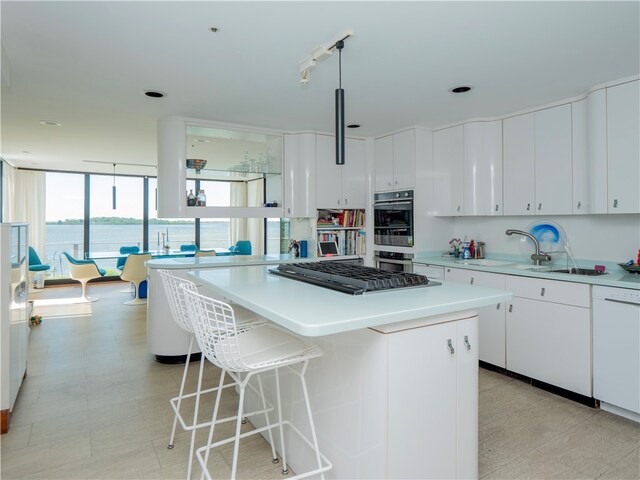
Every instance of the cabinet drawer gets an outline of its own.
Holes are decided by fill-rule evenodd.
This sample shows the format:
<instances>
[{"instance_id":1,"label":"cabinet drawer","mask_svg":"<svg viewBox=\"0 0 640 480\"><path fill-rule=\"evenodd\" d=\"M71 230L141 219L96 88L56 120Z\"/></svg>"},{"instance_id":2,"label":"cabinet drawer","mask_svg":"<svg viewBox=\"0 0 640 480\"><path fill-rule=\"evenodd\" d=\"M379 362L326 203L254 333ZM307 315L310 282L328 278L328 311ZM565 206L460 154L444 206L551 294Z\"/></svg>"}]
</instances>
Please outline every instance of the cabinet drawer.
<instances>
[{"instance_id":1,"label":"cabinet drawer","mask_svg":"<svg viewBox=\"0 0 640 480\"><path fill-rule=\"evenodd\" d=\"M506 289L511 291L515 297L527 298L532 299L563 304L585 307L590 307L590 286L587 284L580 284L568 282L513 276L508 276L506 283Z\"/></svg>"},{"instance_id":2,"label":"cabinet drawer","mask_svg":"<svg viewBox=\"0 0 640 480\"><path fill-rule=\"evenodd\" d=\"M444 280L444 267L439 266L435 266L417 263L414 263L413 268L414 273L423 275L430 279L440 281Z\"/></svg>"}]
</instances>

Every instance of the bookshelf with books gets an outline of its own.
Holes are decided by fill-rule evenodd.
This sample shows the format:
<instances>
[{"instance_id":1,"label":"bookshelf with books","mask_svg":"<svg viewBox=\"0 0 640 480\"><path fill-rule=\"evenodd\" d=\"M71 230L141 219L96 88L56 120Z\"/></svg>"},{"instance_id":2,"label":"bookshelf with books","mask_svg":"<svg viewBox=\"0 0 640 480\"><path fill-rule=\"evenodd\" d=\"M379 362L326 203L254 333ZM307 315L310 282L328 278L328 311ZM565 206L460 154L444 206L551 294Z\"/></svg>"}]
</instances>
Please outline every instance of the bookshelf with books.
<instances>
[{"instance_id":1,"label":"bookshelf with books","mask_svg":"<svg viewBox=\"0 0 640 480\"><path fill-rule=\"evenodd\" d=\"M358 255L362 256L366 253L365 230L365 209L345 209L343 210L318 210L316 227L317 227L317 242L335 241L338 247L339 255Z\"/></svg>"}]
</instances>

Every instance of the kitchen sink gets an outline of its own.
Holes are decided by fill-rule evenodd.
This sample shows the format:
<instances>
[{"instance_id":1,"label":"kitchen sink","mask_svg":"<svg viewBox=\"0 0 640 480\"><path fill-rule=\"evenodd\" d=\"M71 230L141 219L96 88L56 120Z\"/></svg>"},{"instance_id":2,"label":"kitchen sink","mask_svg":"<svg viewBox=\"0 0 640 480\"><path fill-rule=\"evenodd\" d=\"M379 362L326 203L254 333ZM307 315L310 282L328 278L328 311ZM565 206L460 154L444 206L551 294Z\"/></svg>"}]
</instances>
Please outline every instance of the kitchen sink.
<instances>
[{"instance_id":1,"label":"kitchen sink","mask_svg":"<svg viewBox=\"0 0 640 480\"><path fill-rule=\"evenodd\" d=\"M596 271L595 269L585 268L571 268L569 269L559 269L551 270L550 273L560 273L576 275L580 275L593 276L606 274L606 272Z\"/></svg>"}]
</instances>

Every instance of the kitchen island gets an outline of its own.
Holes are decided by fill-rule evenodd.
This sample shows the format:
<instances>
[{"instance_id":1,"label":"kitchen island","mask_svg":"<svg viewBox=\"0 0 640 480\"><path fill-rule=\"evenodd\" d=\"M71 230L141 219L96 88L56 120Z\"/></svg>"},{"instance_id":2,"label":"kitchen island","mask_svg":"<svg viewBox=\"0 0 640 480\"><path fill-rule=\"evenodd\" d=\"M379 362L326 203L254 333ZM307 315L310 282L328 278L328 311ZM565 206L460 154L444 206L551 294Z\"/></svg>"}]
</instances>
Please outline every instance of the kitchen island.
<instances>
[{"instance_id":1,"label":"kitchen island","mask_svg":"<svg viewBox=\"0 0 640 480\"><path fill-rule=\"evenodd\" d=\"M244 268L194 270L188 275L220 296L251 310L298 334L311 337L326 353L310 363L307 379L321 449L335 467L326 475L330 478L478 478L478 357L476 308L509 300L512 294L500 290L453 284L385 291L353 296L270 274L267 266L248 266ZM283 414L308 435L299 387L289 374L283 372ZM307 471L314 460L305 446L286 438L289 460L294 471ZM264 385L267 397L273 400L272 382L268 381ZM245 408L253 408L258 400L249 396ZM257 426L261 426L259 419L252 419Z\"/></svg>"}]
</instances>

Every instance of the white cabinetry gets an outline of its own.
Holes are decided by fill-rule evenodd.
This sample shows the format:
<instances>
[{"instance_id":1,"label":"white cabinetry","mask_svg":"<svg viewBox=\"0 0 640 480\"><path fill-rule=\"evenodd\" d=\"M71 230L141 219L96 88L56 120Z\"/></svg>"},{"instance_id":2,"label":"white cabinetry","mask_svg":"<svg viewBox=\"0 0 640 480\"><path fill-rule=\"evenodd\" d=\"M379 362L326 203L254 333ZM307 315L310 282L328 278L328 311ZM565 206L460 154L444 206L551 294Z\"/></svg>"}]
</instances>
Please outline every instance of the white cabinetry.
<instances>
[{"instance_id":1,"label":"white cabinetry","mask_svg":"<svg viewBox=\"0 0 640 480\"><path fill-rule=\"evenodd\" d=\"M388 470L385 478L477 478L478 451L477 412L478 392L477 317L468 319L391 333L388 337L388 415L387 426Z\"/></svg>"},{"instance_id":2,"label":"white cabinetry","mask_svg":"<svg viewBox=\"0 0 640 480\"><path fill-rule=\"evenodd\" d=\"M0 433L8 432L10 421L10 414L13 409L19 390L27 369L27 356L29 329L28 323L29 309L27 301L29 284L28 267L28 224L19 224L1 223L0 228Z\"/></svg>"},{"instance_id":3,"label":"white cabinetry","mask_svg":"<svg viewBox=\"0 0 640 480\"><path fill-rule=\"evenodd\" d=\"M464 124L463 180L464 184L463 197L464 209L464 215L502 215L502 121L494 121L490 122L473 122Z\"/></svg>"},{"instance_id":4,"label":"white cabinetry","mask_svg":"<svg viewBox=\"0 0 640 480\"><path fill-rule=\"evenodd\" d=\"M504 215L559 214L568 214L572 212L572 132L571 103L503 120L504 170Z\"/></svg>"},{"instance_id":5,"label":"white cabinetry","mask_svg":"<svg viewBox=\"0 0 640 480\"><path fill-rule=\"evenodd\" d=\"M640 212L640 189L638 185L640 174L640 81L634 81L613 87L607 88L607 136L608 158L608 213L635 213Z\"/></svg>"},{"instance_id":6,"label":"white cabinetry","mask_svg":"<svg viewBox=\"0 0 640 480\"><path fill-rule=\"evenodd\" d=\"M285 134L284 139L284 213L285 217L316 217L316 180L315 176L316 142L316 135L309 133L301 134Z\"/></svg>"},{"instance_id":7,"label":"white cabinetry","mask_svg":"<svg viewBox=\"0 0 640 480\"><path fill-rule=\"evenodd\" d=\"M583 214L590 213L589 188L588 151L587 103L587 99L583 99L572 103L572 214Z\"/></svg>"},{"instance_id":8,"label":"white cabinetry","mask_svg":"<svg viewBox=\"0 0 640 480\"><path fill-rule=\"evenodd\" d=\"M479 359L490 364L506 368L506 304L501 303L495 305L478 308L479 320ZM454 268L446 268L445 280L448 281L504 290L506 282L506 276L497 274Z\"/></svg>"},{"instance_id":9,"label":"white cabinetry","mask_svg":"<svg viewBox=\"0 0 640 480\"><path fill-rule=\"evenodd\" d=\"M417 263L413 263L413 273L414 273L426 276L429 280L440 281L444 280L444 267L438 266L433 266L425 264Z\"/></svg>"},{"instance_id":10,"label":"white cabinetry","mask_svg":"<svg viewBox=\"0 0 640 480\"><path fill-rule=\"evenodd\" d=\"M507 276L506 289L512 291L514 296L507 313L506 329L507 335L507 368L512 371L587 396L591 397L591 330L590 285L513 276Z\"/></svg>"},{"instance_id":11,"label":"white cabinetry","mask_svg":"<svg viewBox=\"0 0 640 480\"><path fill-rule=\"evenodd\" d=\"M434 214L441 216L463 215L463 189L464 135L463 125L459 125L434 132L433 137L434 161Z\"/></svg>"},{"instance_id":12,"label":"white cabinetry","mask_svg":"<svg viewBox=\"0 0 640 480\"><path fill-rule=\"evenodd\" d=\"M375 139L374 144L375 188L376 192L394 190L411 189L415 187L415 131L411 129L391 135Z\"/></svg>"},{"instance_id":13,"label":"white cabinetry","mask_svg":"<svg viewBox=\"0 0 640 480\"><path fill-rule=\"evenodd\" d=\"M347 208L365 208L366 202L365 188L366 184L365 144L364 140L347 138L345 144L346 156L344 165L335 165L335 137L327 135L316 135L316 208L340 209Z\"/></svg>"},{"instance_id":14,"label":"white cabinetry","mask_svg":"<svg viewBox=\"0 0 640 480\"><path fill-rule=\"evenodd\" d=\"M587 158L588 186L588 207L589 213L607 213L607 170L607 112L606 89L602 89L590 93L587 97Z\"/></svg>"}]
</instances>

